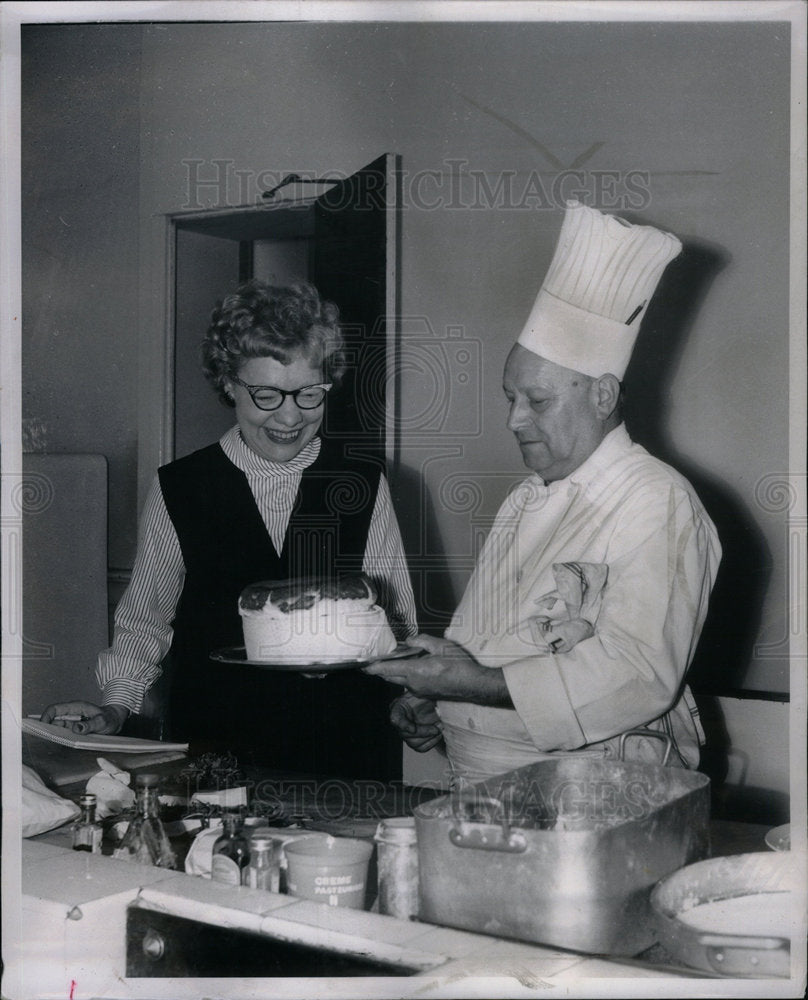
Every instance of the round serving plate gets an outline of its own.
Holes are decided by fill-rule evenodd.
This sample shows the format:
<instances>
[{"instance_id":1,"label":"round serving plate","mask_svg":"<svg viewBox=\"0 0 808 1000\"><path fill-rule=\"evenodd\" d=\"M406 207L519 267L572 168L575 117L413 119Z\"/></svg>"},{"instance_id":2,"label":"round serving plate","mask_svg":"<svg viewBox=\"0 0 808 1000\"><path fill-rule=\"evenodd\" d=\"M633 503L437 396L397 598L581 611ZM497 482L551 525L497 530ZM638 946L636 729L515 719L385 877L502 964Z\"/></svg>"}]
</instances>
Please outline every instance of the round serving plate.
<instances>
[{"instance_id":1,"label":"round serving plate","mask_svg":"<svg viewBox=\"0 0 808 1000\"><path fill-rule=\"evenodd\" d=\"M272 671L299 673L308 676L322 676L329 672L358 668L379 660L402 659L422 655L425 650L400 643L392 652L385 655L362 659L355 659L333 662L324 662L314 661L302 664L276 663L265 661L247 660L245 646L227 647L210 653L210 659L222 663L253 666Z\"/></svg>"}]
</instances>

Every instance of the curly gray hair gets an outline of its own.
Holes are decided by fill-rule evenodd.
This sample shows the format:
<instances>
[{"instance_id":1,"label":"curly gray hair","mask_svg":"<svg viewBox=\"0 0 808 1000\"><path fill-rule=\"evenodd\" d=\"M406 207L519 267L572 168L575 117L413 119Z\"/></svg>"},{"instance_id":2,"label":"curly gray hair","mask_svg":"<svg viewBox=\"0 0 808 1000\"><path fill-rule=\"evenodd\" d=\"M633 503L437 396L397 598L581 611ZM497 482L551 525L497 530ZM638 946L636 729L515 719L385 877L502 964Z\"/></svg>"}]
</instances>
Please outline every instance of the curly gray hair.
<instances>
[{"instance_id":1,"label":"curly gray hair","mask_svg":"<svg viewBox=\"0 0 808 1000\"><path fill-rule=\"evenodd\" d=\"M222 298L215 306L203 345L203 365L206 378L210 381L225 405L235 405L224 388L229 377L236 376L245 361L257 357L271 357L287 366L296 354L302 354L316 366L322 366L324 381L338 383L346 368L343 337L339 325L339 309L333 302L323 300L313 285L303 282L286 287L277 287L252 279Z\"/></svg>"}]
</instances>

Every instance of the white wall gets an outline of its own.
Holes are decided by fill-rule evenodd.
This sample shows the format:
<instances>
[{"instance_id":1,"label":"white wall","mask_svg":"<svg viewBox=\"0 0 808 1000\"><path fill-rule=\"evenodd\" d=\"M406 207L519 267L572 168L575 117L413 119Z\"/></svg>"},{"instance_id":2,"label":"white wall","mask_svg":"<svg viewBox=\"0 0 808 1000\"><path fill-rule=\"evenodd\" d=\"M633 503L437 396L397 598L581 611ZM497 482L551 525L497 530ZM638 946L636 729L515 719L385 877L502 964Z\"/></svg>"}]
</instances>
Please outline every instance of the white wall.
<instances>
[{"instance_id":1,"label":"white wall","mask_svg":"<svg viewBox=\"0 0 808 1000\"><path fill-rule=\"evenodd\" d=\"M99 451L110 458L110 558L114 566L131 561L135 528L135 454L151 449L148 357L139 354L136 338L164 323L163 213L252 202L287 171L348 174L387 150L400 154L403 173L400 275L404 326L440 340L451 329L479 349L480 405L467 405L459 383L449 379L452 421L437 438L410 424L402 438L402 470L394 486L415 573L432 572L433 625L454 605L464 586L479 537L508 483L522 473L518 452L506 429L499 385L504 357L528 311L550 258L562 216L552 185L577 158L586 199L597 205L598 171L612 171L628 217L672 229L687 247L660 290L659 307L648 317L627 378L634 436L693 477L725 541L725 566L697 668L705 687L787 689L787 516L777 486L788 477L788 24L665 24L177 24L32 28L25 39L25 403L28 415L43 417L57 450ZM402 414L423 412L429 379L403 375ZM501 183L511 183L512 199L503 205ZM470 505L464 479L480 494Z\"/></svg>"},{"instance_id":2,"label":"white wall","mask_svg":"<svg viewBox=\"0 0 808 1000\"><path fill-rule=\"evenodd\" d=\"M769 789L787 795L790 791L790 731L788 706L777 702L765 702L752 699L719 698L719 702L732 743L728 757L727 782L742 787Z\"/></svg>"},{"instance_id":3,"label":"white wall","mask_svg":"<svg viewBox=\"0 0 808 1000\"><path fill-rule=\"evenodd\" d=\"M711 775L715 791L713 814L721 817L777 825L797 819L804 807L805 787L804 768L800 765L804 750L794 729L794 718L787 704L743 698L718 698L717 703L726 733L726 760L720 771Z\"/></svg>"},{"instance_id":4,"label":"white wall","mask_svg":"<svg viewBox=\"0 0 808 1000\"><path fill-rule=\"evenodd\" d=\"M451 429L437 440L410 425L402 437L402 465L411 473L396 484L399 506L431 517L432 542L426 552L413 531L408 538L414 571L448 558L449 573L435 575L444 610L455 605L473 560L473 516L486 522L522 463L504 423L500 383L502 362L534 299L557 236L562 212L539 197L518 201L535 170L549 193L562 165L602 143L583 165L582 187L594 196L597 170L616 171L615 192L630 196L628 172L648 171L647 203L629 215L676 231L688 249L675 286L667 290L667 312L654 314L628 380L635 434L694 477L732 544L702 672L723 675L722 683L785 688L788 664L781 648L756 657L753 641L774 642L784 633L784 516L755 496L760 483L787 470L787 366L787 30L770 25L334 24L185 25L148 27L144 34L141 164L141 216L145 221L196 203L208 207L258 199L263 176L303 170L317 176L354 171L385 150L400 153L403 172L401 299L402 313L440 339L452 327L479 348L482 388L479 406L456 403ZM401 413L424 412L424 378L404 372ZM150 220L142 232L141 283L155 282L156 230ZM513 209L476 196L483 175L493 191L511 171ZM469 510L458 478L470 478L482 494L478 509ZM189 177L210 181L216 174L230 185L189 188ZM465 180L451 184L452 161L464 161ZM459 394L459 385L450 381L444 391Z\"/></svg>"},{"instance_id":5,"label":"white wall","mask_svg":"<svg viewBox=\"0 0 808 1000\"><path fill-rule=\"evenodd\" d=\"M109 560L112 567L131 566L136 534L137 426L136 393L137 366L138 212L140 111L137 97L140 81L140 28L136 26L31 26L22 28L22 71L23 341L22 347L23 417L42 427L43 446L51 453L95 453L107 456L109 471Z\"/></svg>"}]
</instances>

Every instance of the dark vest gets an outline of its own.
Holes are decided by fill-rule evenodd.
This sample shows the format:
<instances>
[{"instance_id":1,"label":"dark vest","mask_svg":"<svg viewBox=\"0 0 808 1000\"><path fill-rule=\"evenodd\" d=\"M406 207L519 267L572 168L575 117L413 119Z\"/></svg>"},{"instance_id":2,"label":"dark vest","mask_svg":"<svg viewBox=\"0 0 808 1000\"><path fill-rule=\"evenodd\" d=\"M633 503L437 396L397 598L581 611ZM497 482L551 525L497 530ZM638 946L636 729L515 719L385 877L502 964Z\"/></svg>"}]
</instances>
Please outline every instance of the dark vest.
<instances>
[{"instance_id":1,"label":"dark vest","mask_svg":"<svg viewBox=\"0 0 808 1000\"><path fill-rule=\"evenodd\" d=\"M170 675L169 730L173 739L190 740L191 751L232 750L243 760L283 770L355 778L400 779L402 747L388 720L388 706L396 692L390 685L355 670L333 672L320 679L209 660L211 651L244 645L237 600L243 588L257 581L360 571L381 470L369 461L344 458L341 448L323 443L318 459L304 471L281 554L275 551L245 477L216 443L159 469L159 479L165 503L178 537L187 573L173 624L174 635L167 665Z\"/></svg>"}]
</instances>

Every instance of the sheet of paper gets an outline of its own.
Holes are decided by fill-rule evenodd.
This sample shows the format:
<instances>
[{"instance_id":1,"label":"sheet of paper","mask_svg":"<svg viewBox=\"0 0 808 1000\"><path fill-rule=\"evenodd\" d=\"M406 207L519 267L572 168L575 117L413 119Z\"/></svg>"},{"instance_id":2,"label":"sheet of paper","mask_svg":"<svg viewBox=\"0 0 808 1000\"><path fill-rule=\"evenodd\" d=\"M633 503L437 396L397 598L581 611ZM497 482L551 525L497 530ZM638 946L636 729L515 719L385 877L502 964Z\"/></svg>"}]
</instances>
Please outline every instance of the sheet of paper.
<instances>
[{"instance_id":1,"label":"sheet of paper","mask_svg":"<svg viewBox=\"0 0 808 1000\"><path fill-rule=\"evenodd\" d=\"M187 751L188 743L174 743L113 735L88 734L82 735L76 734L67 728L27 718L21 721L23 731L28 734L58 744L76 749L125 753L152 753L162 751Z\"/></svg>"}]
</instances>

